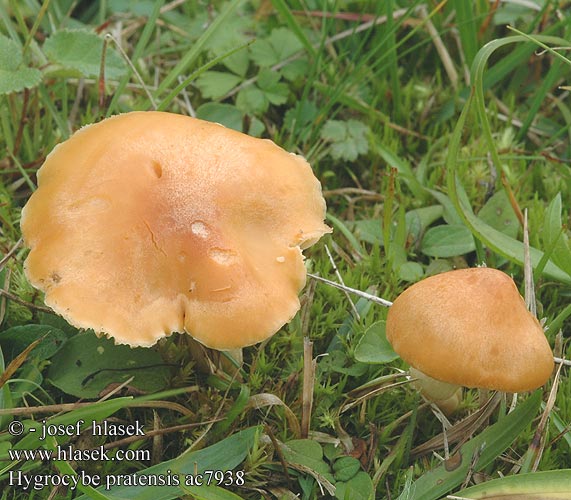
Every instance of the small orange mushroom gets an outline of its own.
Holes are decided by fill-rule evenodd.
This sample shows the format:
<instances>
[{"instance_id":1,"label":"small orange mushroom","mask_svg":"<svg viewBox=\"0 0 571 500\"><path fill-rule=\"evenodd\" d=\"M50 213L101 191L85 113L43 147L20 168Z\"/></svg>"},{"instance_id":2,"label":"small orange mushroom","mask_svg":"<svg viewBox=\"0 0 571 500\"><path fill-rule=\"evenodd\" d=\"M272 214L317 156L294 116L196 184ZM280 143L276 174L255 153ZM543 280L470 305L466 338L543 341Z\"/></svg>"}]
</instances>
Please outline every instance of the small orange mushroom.
<instances>
[{"instance_id":1,"label":"small orange mushroom","mask_svg":"<svg viewBox=\"0 0 571 500\"><path fill-rule=\"evenodd\" d=\"M400 295L389 309L386 326L387 338L395 350L412 368L424 395L451 410L458 402L458 386L492 389L507 392L522 392L535 389L546 383L554 367L553 355L539 322L528 310L512 279L501 271L488 268L474 268L451 271L430 277L411 286Z\"/></svg>"},{"instance_id":2,"label":"small orange mushroom","mask_svg":"<svg viewBox=\"0 0 571 500\"><path fill-rule=\"evenodd\" d=\"M256 139L216 124L174 114L158 112L131 112L83 128L53 150L38 173L38 188L22 211L21 229L30 251L24 267L31 284L45 292L45 303L75 326L110 335L119 343L148 346L170 333L184 330L208 347L225 350L251 345L272 335L294 316L300 307L298 295L306 280L302 251L331 230L324 224L325 206L320 185L304 157L288 153L269 140Z\"/></svg>"}]
</instances>

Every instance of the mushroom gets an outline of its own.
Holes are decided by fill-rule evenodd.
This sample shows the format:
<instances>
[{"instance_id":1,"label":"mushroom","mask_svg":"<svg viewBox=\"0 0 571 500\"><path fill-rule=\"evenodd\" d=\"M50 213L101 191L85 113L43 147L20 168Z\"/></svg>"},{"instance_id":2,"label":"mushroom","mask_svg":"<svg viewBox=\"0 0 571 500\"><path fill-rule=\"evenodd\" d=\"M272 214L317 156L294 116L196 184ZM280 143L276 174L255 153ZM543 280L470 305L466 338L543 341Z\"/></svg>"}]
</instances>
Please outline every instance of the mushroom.
<instances>
[{"instance_id":1,"label":"mushroom","mask_svg":"<svg viewBox=\"0 0 571 500\"><path fill-rule=\"evenodd\" d=\"M25 263L25 272L31 284L45 292L45 303L75 326L114 337L115 342L148 347L164 336L185 330L204 345L221 350L230 350L263 341L293 318L300 306L298 295L306 280L303 251L331 229L324 224L325 205L320 186L305 158L285 151L269 140L253 138L217 124L175 114L159 112L130 112L83 128L50 153L38 173L38 187L22 211L21 226L24 239L31 250Z\"/></svg>"},{"instance_id":2,"label":"mushroom","mask_svg":"<svg viewBox=\"0 0 571 500\"><path fill-rule=\"evenodd\" d=\"M552 373L554 362L552 352L539 322L528 310L512 279L501 271L483 267L450 271L430 277L411 286L400 295L389 309L386 325L387 338L397 353L413 368L412 373L425 396L450 412L459 402L459 386L482 388L514 393L533 390L543 385Z\"/></svg>"}]
</instances>

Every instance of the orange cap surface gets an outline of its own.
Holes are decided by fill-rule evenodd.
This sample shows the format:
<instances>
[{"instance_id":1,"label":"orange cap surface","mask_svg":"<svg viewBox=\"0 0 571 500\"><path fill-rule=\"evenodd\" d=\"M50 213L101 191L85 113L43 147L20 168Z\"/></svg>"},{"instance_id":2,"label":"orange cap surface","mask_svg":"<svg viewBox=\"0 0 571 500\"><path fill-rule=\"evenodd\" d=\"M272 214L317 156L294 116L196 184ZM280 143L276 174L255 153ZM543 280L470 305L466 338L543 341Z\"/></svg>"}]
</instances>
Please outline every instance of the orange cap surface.
<instances>
[{"instance_id":1,"label":"orange cap surface","mask_svg":"<svg viewBox=\"0 0 571 500\"><path fill-rule=\"evenodd\" d=\"M551 374L554 366L553 355L539 322L528 310L512 279L501 271L487 268L475 268L451 271L430 277L413 285L402 293L389 309L386 326L387 338L395 350L406 362L434 379L463 386L485 388L509 392L520 392L532 390L544 384Z\"/></svg>"},{"instance_id":2,"label":"orange cap surface","mask_svg":"<svg viewBox=\"0 0 571 500\"><path fill-rule=\"evenodd\" d=\"M300 307L298 293L305 284L306 274L301 251L331 230L324 224L325 206L320 185L303 157L288 153L269 140L256 139L216 124L166 112L131 112L83 128L53 150L38 173L38 188L22 211L21 229L30 251L24 267L31 284L45 292L45 303L74 325L110 335L119 343L148 346L174 331L186 331L207 346L222 350L251 345L272 335L294 316Z\"/></svg>"}]
</instances>

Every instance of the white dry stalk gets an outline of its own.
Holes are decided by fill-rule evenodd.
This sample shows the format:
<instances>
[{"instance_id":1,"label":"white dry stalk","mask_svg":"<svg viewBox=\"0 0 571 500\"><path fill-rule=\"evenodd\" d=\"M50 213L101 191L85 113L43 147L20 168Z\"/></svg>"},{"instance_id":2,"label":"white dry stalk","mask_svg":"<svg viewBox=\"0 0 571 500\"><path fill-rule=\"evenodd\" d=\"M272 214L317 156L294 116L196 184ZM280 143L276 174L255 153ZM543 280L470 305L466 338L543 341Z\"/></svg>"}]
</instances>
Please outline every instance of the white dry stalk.
<instances>
[{"instance_id":1,"label":"white dry stalk","mask_svg":"<svg viewBox=\"0 0 571 500\"><path fill-rule=\"evenodd\" d=\"M390 307L393 303L387 300L382 298L357 289L352 288L332 281L324 278L320 276L309 273L308 272L308 276L318 281L325 283L330 286L359 296L366 299L386 307Z\"/></svg>"},{"instance_id":2,"label":"white dry stalk","mask_svg":"<svg viewBox=\"0 0 571 500\"><path fill-rule=\"evenodd\" d=\"M434 45L452 85L455 90L458 88L458 75L451 57L439 34L429 16L425 5L420 5L417 10L418 14L425 24L430 37Z\"/></svg>"},{"instance_id":3,"label":"white dry stalk","mask_svg":"<svg viewBox=\"0 0 571 500\"><path fill-rule=\"evenodd\" d=\"M526 306L533 316L537 318L537 312L534 287L532 266L530 254L528 223L528 213L526 208L524 214L523 242L524 250L524 289Z\"/></svg>"}]
</instances>

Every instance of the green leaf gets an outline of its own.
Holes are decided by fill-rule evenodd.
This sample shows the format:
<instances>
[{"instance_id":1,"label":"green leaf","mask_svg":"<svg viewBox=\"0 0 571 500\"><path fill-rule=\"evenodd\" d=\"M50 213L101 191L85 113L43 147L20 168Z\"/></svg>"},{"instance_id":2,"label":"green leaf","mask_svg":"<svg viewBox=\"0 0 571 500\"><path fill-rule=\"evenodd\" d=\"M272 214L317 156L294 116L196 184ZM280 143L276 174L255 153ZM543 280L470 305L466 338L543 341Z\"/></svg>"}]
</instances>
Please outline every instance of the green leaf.
<instances>
[{"instance_id":1,"label":"green leaf","mask_svg":"<svg viewBox=\"0 0 571 500\"><path fill-rule=\"evenodd\" d=\"M97 77L100 72L101 61L103 46L103 39L94 33L83 31L64 31L55 32L44 44L44 51L50 60L69 70L74 70L87 77ZM109 44L106 49L105 74L107 78L118 78L126 73L126 64L114 49Z\"/></svg>"},{"instance_id":2,"label":"green leaf","mask_svg":"<svg viewBox=\"0 0 571 500\"><path fill-rule=\"evenodd\" d=\"M369 127L362 123L356 120L341 121L335 120L328 120L321 129L321 138L332 143L330 147L330 154L333 159L341 159L349 161L355 161L360 154L366 154L369 148L367 138L369 131Z\"/></svg>"},{"instance_id":3,"label":"green leaf","mask_svg":"<svg viewBox=\"0 0 571 500\"><path fill-rule=\"evenodd\" d=\"M569 243L569 239L564 229L561 214L562 208L561 195L559 192L546 209L545 216L543 236L544 244L545 248L553 248L551 255L551 260L564 271L571 276L571 249Z\"/></svg>"},{"instance_id":4,"label":"green leaf","mask_svg":"<svg viewBox=\"0 0 571 500\"><path fill-rule=\"evenodd\" d=\"M273 48L269 41L264 39L257 39L250 47L250 52L252 60L257 64L262 67L268 67L273 65L279 62L276 55L273 50Z\"/></svg>"},{"instance_id":5,"label":"green leaf","mask_svg":"<svg viewBox=\"0 0 571 500\"><path fill-rule=\"evenodd\" d=\"M297 439L288 441L282 445L281 450L285 460L290 463L305 466L314 472L323 476L333 483L334 479L329 466L323 459L323 450L320 444L315 441L308 439Z\"/></svg>"},{"instance_id":6,"label":"green leaf","mask_svg":"<svg viewBox=\"0 0 571 500\"><path fill-rule=\"evenodd\" d=\"M67 339L67 335L59 329L52 326L46 325L29 324L22 326L16 326L4 331L0 333L0 343L3 352L7 360L13 359L35 341L43 337L43 340L29 353L29 358L35 358L39 360L49 359L60 349Z\"/></svg>"},{"instance_id":7,"label":"green leaf","mask_svg":"<svg viewBox=\"0 0 571 500\"><path fill-rule=\"evenodd\" d=\"M386 338L386 331L385 333L386 322L382 320L372 324L366 329L355 350L354 354L356 360L365 363L387 363L396 359L400 356L393 351L392 347Z\"/></svg>"},{"instance_id":8,"label":"green leaf","mask_svg":"<svg viewBox=\"0 0 571 500\"><path fill-rule=\"evenodd\" d=\"M254 62L262 67L268 67L279 63L303 48L297 37L291 31L286 28L275 28L267 39L259 39L250 47L251 57Z\"/></svg>"},{"instance_id":9,"label":"green leaf","mask_svg":"<svg viewBox=\"0 0 571 500\"><path fill-rule=\"evenodd\" d=\"M226 66L229 70L245 79L247 73L250 61L248 50L242 50L225 57L222 61L222 64ZM231 51L235 47L241 45L245 42L244 37L239 37L230 44L223 46L217 47L213 52L216 57L222 56L226 53Z\"/></svg>"},{"instance_id":10,"label":"green leaf","mask_svg":"<svg viewBox=\"0 0 571 500\"><path fill-rule=\"evenodd\" d=\"M148 479L152 477L162 476L166 478L176 476L183 486L186 476L193 477L200 473L206 479L205 471L226 471L235 469L246 457L249 451L253 446L260 429L255 426L238 432L215 444L201 450L188 452L172 460L166 461L136 473L137 476L144 476ZM121 498L135 500L170 500L181 497L185 490L179 485L162 485L158 486L113 486L107 490L103 485L97 491L116 499ZM90 500L89 495L83 495L75 500Z\"/></svg>"},{"instance_id":11,"label":"green leaf","mask_svg":"<svg viewBox=\"0 0 571 500\"><path fill-rule=\"evenodd\" d=\"M40 83L42 78L42 73L37 69L23 66L23 60L22 49L12 40L0 34L0 95L18 92L26 88L32 88Z\"/></svg>"},{"instance_id":12,"label":"green leaf","mask_svg":"<svg viewBox=\"0 0 571 500\"><path fill-rule=\"evenodd\" d=\"M191 495L193 500L243 500L243 498L225 489L215 485L203 485L197 486L186 486L182 488L184 492Z\"/></svg>"},{"instance_id":13,"label":"green leaf","mask_svg":"<svg viewBox=\"0 0 571 500\"><path fill-rule=\"evenodd\" d=\"M269 102L264 93L257 86L252 85L242 89L238 94L236 101L236 105L239 109L248 114L262 114L269 108Z\"/></svg>"},{"instance_id":14,"label":"green leaf","mask_svg":"<svg viewBox=\"0 0 571 500\"><path fill-rule=\"evenodd\" d=\"M207 99L217 99L224 96L229 91L241 82L242 78L227 72L211 71L206 71L196 80L195 84L199 89L203 97Z\"/></svg>"},{"instance_id":15,"label":"green leaf","mask_svg":"<svg viewBox=\"0 0 571 500\"><path fill-rule=\"evenodd\" d=\"M348 481L352 478L361 470L361 466L360 462L356 458L348 456L343 456L334 461L333 466L332 465L334 476L336 481Z\"/></svg>"},{"instance_id":16,"label":"green leaf","mask_svg":"<svg viewBox=\"0 0 571 500\"><path fill-rule=\"evenodd\" d=\"M431 224L442 217L444 211L442 205L433 205L408 211L405 216L406 224L408 233L412 235L417 240L421 237Z\"/></svg>"},{"instance_id":17,"label":"green leaf","mask_svg":"<svg viewBox=\"0 0 571 500\"><path fill-rule=\"evenodd\" d=\"M351 226L355 236L360 240L372 244L376 244L383 245L383 237L381 223L379 219L366 219L364 220L356 220Z\"/></svg>"},{"instance_id":18,"label":"green leaf","mask_svg":"<svg viewBox=\"0 0 571 500\"><path fill-rule=\"evenodd\" d=\"M18 67L23 61L22 49L18 44L6 36L0 35L0 68L9 71L17 69Z\"/></svg>"},{"instance_id":19,"label":"green leaf","mask_svg":"<svg viewBox=\"0 0 571 500\"><path fill-rule=\"evenodd\" d=\"M233 105L222 103L209 102L202 105L195 111L198 118L221 124L231 129L243 132L243 113Z\"/></svg>"},{"instance_id":20,"label":"green leaf","mask_svg":"<svg viewBox=\"0 0 571 500\"><path fill-rule=\"evenodd\" d=\"M424 275L424 271L423 266L416 262L406 262L399 266L398 271L399 279L404 281L411 282L416 282L420 280Z\"/></svg>"},{"instance_id":21,"label":"green leaf","mask_svg":"<svg viewBox=\"0 0 571 500\"><path fill-rule=\"evenodd\" d=\"M262 69L258 76L258 85L261 90L263 90L266 97L272 105L280 105L285 103L289 94L289 87L283 83L279 83L281 77L279 73L266 69Z\"/></svg>"},{"instance_id":22,"label":"green leaf","mask_svg":"<svg viewBox=\"0 0 571 500\"><path fill-rule=\"evenodd\" d=\"M478 218L491 227L513 238L517 237L519 230L519 221L510 203L509 198L505 191L501 190L494 194L481 209L478 214Z\"/></svg>"},{"instance_id":23,"label":"green leaf","mask_svg":"<svg viewBox=\"0 0 571 500\"><path fill-rule=\"evenodd\" d=\"M340 500L373 500L375 496L374 485L370 477L367 473L361 471L348 481L344 482L340 481L336 483L336 498Z\"/></svg>"},{"instance_id":24,"label":"green leaf","mask_svg":"<svg viewBox=\"0 0 571 500\"><path fill-rule=\"evenodd\" d=\"M397 500L434 500L438 499L462 483L471 467L475 455L480 454L473 470L480 471L503 453L517 437L532 421L538 411L541 400L542 391L538 390L522 403L513 411L496 423L488 427L461 447L460 451L443 464L424 474L401 493Z\"/></svg>"},{"instance_id":25,"label":"green leaf","mask_svg":"<svg viewBox=\"0 0 571 500\"><path fill-rule=\"evenodd\" d=\"M422 253L429 256L442 258L463 255L471 252L475 250L475 245L473 237L470 231L465 225L442 225L431 228L426 232L422 242L421 249Z\"/></svg>"},{"instance_id":26,"label":"green leaf","mask_svg":"<svg viewBox=\"0 0 571 500\"><path fill-rule=\"evenodd\" d=\"M563 469L515 475L492 480L460 491L454 495L463 498L497 500L501 499L520 500L551 499L564 500L571 500L571 469Z\"/></svg>"},{"instance_id":27,"label":"green leaf","mask_svg":"<svg viewBox=\"0 0 571 500\"><path fill-rule=\"evenodd\" d=\"M95 398L110 385L124 383L128 378L135 377L130 384L142 391L149 392L155 392L165 387L170 377L170 371L156 351L148 348L132 348L126 345L115 345L112 340L105 338L99 338L92 333L87 332L79 334L67 341L53 358L47 376L51 383L66 393L83 398Z\"/></svg>"}]
</instances>

